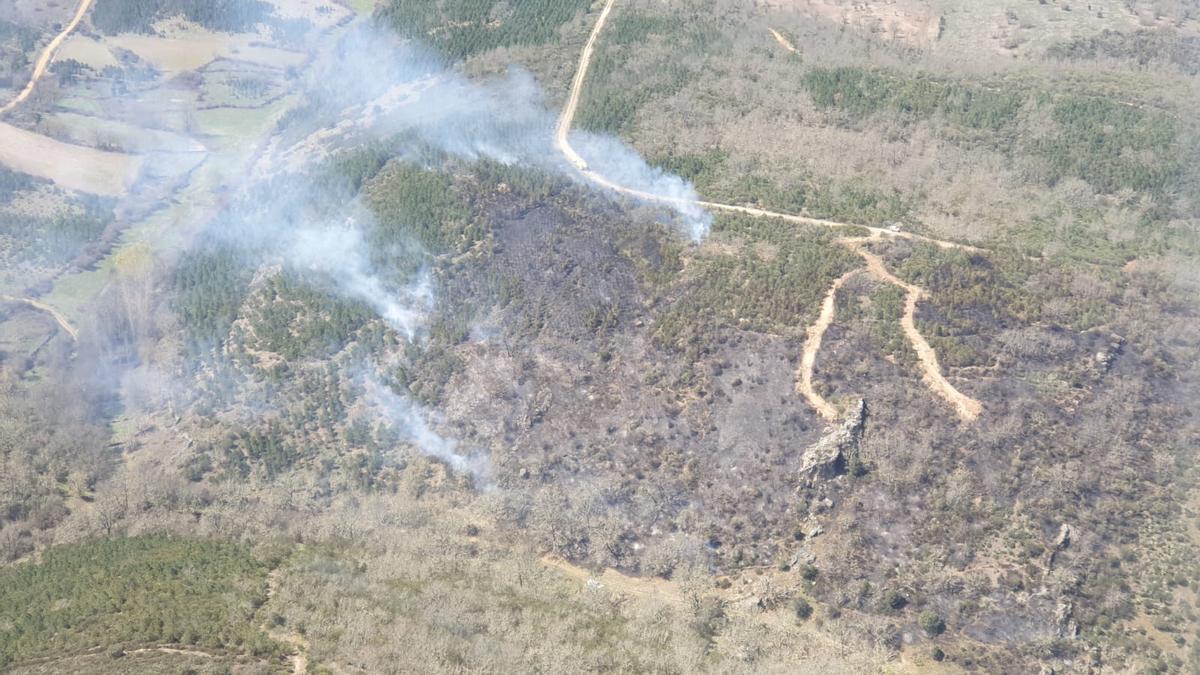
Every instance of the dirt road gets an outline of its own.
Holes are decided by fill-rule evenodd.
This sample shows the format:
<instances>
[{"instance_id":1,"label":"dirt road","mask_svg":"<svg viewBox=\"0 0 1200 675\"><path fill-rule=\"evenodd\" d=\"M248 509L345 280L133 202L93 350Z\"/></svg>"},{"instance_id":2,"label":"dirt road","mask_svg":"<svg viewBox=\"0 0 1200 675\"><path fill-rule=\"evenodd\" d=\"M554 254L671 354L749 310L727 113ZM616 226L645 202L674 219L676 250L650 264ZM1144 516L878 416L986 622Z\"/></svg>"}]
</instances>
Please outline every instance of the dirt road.
<instances>
[{"instance_id":1,"label":"dirt road","mask_svg":"<svg viewBox=\"0 0 1200 675\"><path fill-rule=\"evenodd\" d=\"M555 144L560 152L584 178L595 185L644 200L673 205L697 205L707 209L745 214L750 216L777 219L804 225L834 228L858 228L867 230L873 235L931 243L942 248L978 252L983 250L969 245L940 240L911 233L778 212L754 207L678 198L650 193L621 185L590 169L583 157L571 146L569 138L596 44L615 4L615 0L607 0L582 51L579 64L567 99L555 130Z\"/></svg>"},{"instance_id":2,"label":"dirt road","mask_svg":"<svg viewBox=\"0 0 1200 675\"><path fill-rule=\"evenodd\" d=\"M917 303L926 296L923 289L903 281L889 272L881 259L860 246L864 242L886 238L925 242L942 248L978 252L983 250L972 246L884 228L859 225L777 212L754 207L662 196L623 186L590 169L587 163L570 144L569 137L596 44L615 5L615 0L607 0L583 49L568 97L555 129L555 146L585 179L601 187L648 201L670 204L696 205L712 210L740 213L756 217L777 219L809 226L868 230L870 237L841 239L838 243L848 246L866 262L866 269L879 279L906 290L906 308L900 324L918 356L926 385L953 406L961 419L967 423L977 418L983 409L981 403L964 395L951 385L942 374L936 353L916 328L915 317ZM833 319L837 292L850 274L838 279L826 295L821 314L809 331L800 368L798 388L825 419L837 419L837 409L814 391L812 382L813 370L823 336ZM787 48L786 38L772 30L772 34Z\"/></svg>"},{"instance_id":3,"label":"dirt road","mask_svg":"<svg viewBox=\"0 0 1200 675\"><path fill-rule=\"evenodd\" d=\"M836 312L836 303L837 293L847 281L864 270L860 268L848 272L835 280L825 296L819 316L813 325L809 327L802 353L801 363L797 373L797 391L803 395L817 412L828 421L836 421L840 413L835 406L815 391L813 382L816 358L820 350L824 335L834 320Z\"/></svg>"},{"instance_id":4,"label":"dirt road","mask_svg":"<svg viewBox=\"0 0 1200 675\"><path fill-rule=\"evenodd\" d=\"M282 627L276 627L264 624L264 628L271 639L290 645L293 649L293 653L289 657L292 667L293 675L302 675L308 672L308 660L309 645L308 640L298 633L287 630ZM267 576L267 600L268 604L274 597L278 587L280 570L277 568L270 571Z\"/></svg>"},{"instance_id":5,"label":"dirt road","mask_svg":"<svg viewBox=\"0 0 1200 675\"><path fill-rule=\"evenodd\" d=\"M968 422L976 419L982 410L982 404L955 389L942 374L936 353L916 328L915 315L917 304L925 295L923 289L903 281L889 272L881 259L859 246L865 239L841 240L862 257L872 275L906 290L906 308L900 324L918 356L926 385L953 406L961 419ZM606 177L591 170L586 162L570 144L569 137L596 44L616 1L607 0L584 47L568 98L556 127L555 143L560 151L582 176L596 185L645 200L671 204L686 204L687 200L657 195L619 185ZM780 219L804 225L835 228L861 228L871 232L870 239L894 238L931 243L942 248L978 252L982 250L969 245L876 227L869 227L772 211L753 207L696 200L696 205L709 209L740 213L757 217ZM850 275L843 275L827 293L819 320L809 330L801 365L799 389L825 419L836 419L837 409L815 392L812 382L813 369L822 338L833 318L837 291ZM777 40L786 47L790 46L782 36L772 31Z\"/></svg>"},{"instance_id":6,"label":"dirt road","mask_svg":"<svg viewBox=\"0 0 1200 675\"><path fill-rule=\"evenodd\" d=\"M23 304L50 315L63 330L74 340L78 340L78 329L61 313L56 309L46 304L31 298L21 298L13 296L4 295L0 295L0 301L5 302L10 302Z\"/></svg>"},{"instance_id":7,"label":"dirt road","mask_svg":"<svg viewBox=\"0 0 1200 675\"><path fill-rule=\"evenodd\" d=\"M43 51L36 62L29 81L23 90L11 101L0 108L0 115L5 114L28 98L39 80L45 73L57 50L70 34L80 23L93 3L93 0L80 0L79 5L72 19L57 36L55 36Z\"/></svg>"},{"instance_id":8,"label":"dirt road","mask_svg":"<svg viewBox=\"0 0 1200 675\"><path fill-rule=\"evenodd\" d=\"M916 352L922 371L923 380L928 387L952 405L963 422L973 422L982 413L982 404L959 391L947 380L942 373L936 352L919 331L915 319L917 304L927 295L924 290L897 277L888 270L879 256L866 250L862 245L879 238L869 237L838 240L842 244L848 246L866 261L868 271L877 278L905 290L906 294L905 310L900 322L906 336Z\"/></svg>"}]
</instances>

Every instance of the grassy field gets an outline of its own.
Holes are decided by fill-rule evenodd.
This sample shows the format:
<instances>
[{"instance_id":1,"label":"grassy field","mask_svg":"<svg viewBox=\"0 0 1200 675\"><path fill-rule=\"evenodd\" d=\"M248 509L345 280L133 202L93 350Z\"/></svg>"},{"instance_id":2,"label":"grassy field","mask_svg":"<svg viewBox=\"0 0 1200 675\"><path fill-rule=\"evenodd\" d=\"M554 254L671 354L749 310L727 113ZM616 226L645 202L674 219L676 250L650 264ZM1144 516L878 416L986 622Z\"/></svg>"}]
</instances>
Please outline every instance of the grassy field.
<instances>
[{"instance_id":1,"label":"grassy field","mask_svg":"<svg viewBox=\"0 0 1200 675\"><path fill-rule=\"evenodd\" d=\"M99 195L116 196L125 194L137 177L142 161L136 156L102 151L91 148L63 143L5 123L0 123L0 163L18 171L52 180L65 188Z\"/></svg>"}]
</instances>

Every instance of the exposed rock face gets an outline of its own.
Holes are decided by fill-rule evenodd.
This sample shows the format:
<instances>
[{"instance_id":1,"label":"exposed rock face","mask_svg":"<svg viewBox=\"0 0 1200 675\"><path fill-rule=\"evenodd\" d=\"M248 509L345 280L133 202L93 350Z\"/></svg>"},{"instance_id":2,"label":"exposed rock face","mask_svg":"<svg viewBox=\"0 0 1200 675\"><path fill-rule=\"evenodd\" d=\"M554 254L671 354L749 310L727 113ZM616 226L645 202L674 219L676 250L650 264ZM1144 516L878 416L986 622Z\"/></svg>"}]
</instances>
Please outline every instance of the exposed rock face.
<instances>
[{"instance_id":1,"label":"exposed rock face","mask_svg":"<svg viewBox=\"0 0 1200 675\"><path fill-rule=\"evenodd\" d=\"M1061 550L1069 546L1074 535L1074 530L1071 525L1067 523L1063 523L1060 527L1059 535L1057 536L1055 544L1055 550Z\"/></svg>"},{"instance_id":2,"label":"exposed rock face","mask_svg":"<svg viewBox=\"0 0 1200 675\"><path fill-rule=\"evenodd\" d=\"M1102 374L1107 373L1112 367L1117 358L1122 352L1125 341L1123 337L1118 336L1114 336L1114 339L1101 349L1097 351L1094 357L1095 368Z\"/></svg>"},{"instance_id":3,"label":"exposed rock face","mask_svg":"<svg viewBox=\"0 0 1200 675\"><path fill-rule=\"evenodd\" d=\"M806 449L802 459L800 473L802 477L813 477L832 478L844 472L848 457L857 451L866 419L867 412L865 400L860 399L857 403L846 415L841 425L824 436L816 443Z\"/></svg>"},{"instance_id":4,"label":"exposed rock face","mask_svg":"<svg viewBox=\"0 0 1200 675\"><path fill-rule=\"evenodd\" d=\"M1069 547L1075 535L1075 530L1069 523L1063 523L1060 528L1058 535L1053 546L1047 554L1046 566L1049 568L1053 566L1059 553Z\"/></svg>"},{"instance_id":5,"label":"exposed rock face","mask_svg":"<svg viewBox=\"0 0 1200 675\"><path fill-rule=\"evenodd\" d=\"M1058 636L1064 638L1074 638L1078 636L1079 632L1079 627L1073 616L1073 604L1067 601L1062 601L1057 605L1055 614L1056 630Z\"/></svg>"}]
</instances>

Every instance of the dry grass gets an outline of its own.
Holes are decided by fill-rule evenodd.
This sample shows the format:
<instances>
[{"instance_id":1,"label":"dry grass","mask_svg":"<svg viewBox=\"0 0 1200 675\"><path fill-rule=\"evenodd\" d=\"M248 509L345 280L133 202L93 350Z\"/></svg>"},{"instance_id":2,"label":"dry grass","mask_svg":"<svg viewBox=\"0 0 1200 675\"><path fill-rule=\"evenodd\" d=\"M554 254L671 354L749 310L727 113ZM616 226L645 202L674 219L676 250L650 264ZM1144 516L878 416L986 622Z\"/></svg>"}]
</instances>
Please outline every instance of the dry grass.
<instances>
[{"instance_id":1,"label":"dry grass","mask_svg":"<svg viewBox=\"0 0 1200 675\"><path fill-rule=\"evenodd\" d=\"M301 65L306 57L303 53L259 45L260 37L252 34L227 35L196 29L178 30L168 37L128 34L117 35L104 40L111 46L129 50L159 70L171 73L195 70L219 58L230 58L278 68Z\"/></svg>"},{"instance_id":2,"label":"dry grass","mask_svg":"<svg viewBox=\"0 0 1200 675\"><path fill-rule=\"evenodd\" d=\"M72 35L58 51L57 59L61 61L68 60L76 60L94 69L99 70L109 66L118 67L119 63L103 41L92 37L77 35Z\"/></svg>"},{"instance_id":3,"label":"dry grass","mask_svg":"<svg viewBox=\"0 0 1200 675\"><path fill-rule=\"evenodd\" d=\"M925 3L914 0L893 0L886 2L852 2L832 0L766 0L763 4L766 8L797 12L838 24L843 24L864 33L918 47L928 47L937 41L940 31L940 18L937 12Z\"/></svg>"},{"instance_id":4,"label":"dry grass","mask_svg":"<svg viewBox=\"0 0 1200 675\"><path fill-rule=\"evenodd\" d=\"M67 189L107 196L119 196L127 192L137 178L143 160L139 157L103 151L61 142L0 122L0 162L13 169L34 176L49 179Z\"/></svg>"}]
</instances>

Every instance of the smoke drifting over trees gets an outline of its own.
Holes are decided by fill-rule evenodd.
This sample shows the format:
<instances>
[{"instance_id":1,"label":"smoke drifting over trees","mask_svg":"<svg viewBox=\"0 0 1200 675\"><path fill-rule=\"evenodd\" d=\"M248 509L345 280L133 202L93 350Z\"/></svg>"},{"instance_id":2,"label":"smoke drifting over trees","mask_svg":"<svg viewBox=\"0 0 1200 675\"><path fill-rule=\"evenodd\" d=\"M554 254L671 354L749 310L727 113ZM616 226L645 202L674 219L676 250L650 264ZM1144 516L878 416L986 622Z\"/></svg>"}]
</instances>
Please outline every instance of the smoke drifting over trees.
<instances>
[{"instance_id":1,"label":"smoke drifting over trees","mask_svg":"<svg viewBox=\"0 0 1200 675\"><path fill-rule=\"evenodd\" d=\"M119 652L70 656L134 668L138 649L212 649L204 668L251 657L347 671L578 670L751 673L946 665L990 672L1075 672L1088 667L1172 672L1200 663L1195 612L1196 389L1196 207L1193 156L1191 40L1152 28L1088 37L1110 8L1028 3L1006 15L966 3L942 25L933 8L918 15L947 35L874 34L862 27L882 11L897 31L919 2L744 3L739 0L387 1L368 19L339 4L98 0L97 17L68 43L80 60L106 49L114 64L68 63L7 121L66 148L88 137L147 160L135 192L113 203L0 169L0 249L15 264L1 277L0 350L0 559L35 559L59 543L97 538L65 553L73 584L89 556L158 560L198 550L245 594L203 597L203 605L238 616L168 621L178 602L126 607L141 626ZM562 96L602 6L612 8L565 152L557 129ZM984 408L964 422L921 379L928 349L948 383ZM0 615L0 656L59 658L9 630ZM970 61L1000 34L1044 30L1027 46ZM30 590L64 626L78 618L53 586ZM177 566L153 566L132 575L180 589ZM104 644L119 638L81 625L69 646ZM888 275L855 274L866 259L844 241L856 242ZM82 133L73 126L110 118L130 126ZM4 580L45 578L34 564ZM828 404L824 419L796 385ZM805 349L820 314L820 350ZM1080 35L1051 45L1069 23ZM910 326L928 341L918 353Z\"/></svg>"}]
</instances>

